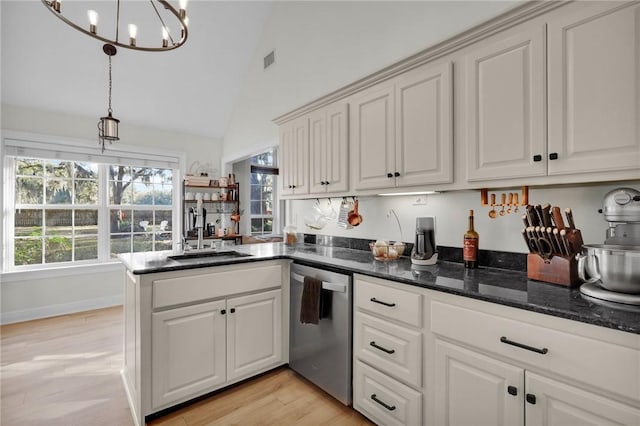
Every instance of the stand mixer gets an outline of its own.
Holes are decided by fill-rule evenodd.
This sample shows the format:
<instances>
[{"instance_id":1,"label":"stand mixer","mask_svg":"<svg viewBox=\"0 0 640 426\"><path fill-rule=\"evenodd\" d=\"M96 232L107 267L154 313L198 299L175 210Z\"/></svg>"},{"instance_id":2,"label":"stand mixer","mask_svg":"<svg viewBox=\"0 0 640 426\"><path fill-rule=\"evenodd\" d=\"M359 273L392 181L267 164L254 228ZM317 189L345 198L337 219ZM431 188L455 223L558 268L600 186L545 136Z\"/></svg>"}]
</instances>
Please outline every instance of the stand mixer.
<instances>
[{"instance_id":1,"label":"stand mixer","mask_svg":"<svg viewBox=\"0 0 640 426\"><path fill-rule=\"evenodd\" d=\"M640 191L630 188L618 188L607 193L604 198L601 212L609 224L606 234L605 245L583 245L585 254L578 255L578 273L581 279L586 282L580 288L581 293L599 299L614 302L635 305L640 305Z\"/></svg>"},{"instance_id":2,"label":"stand mixer","mask_svg":"<svg viewBox=\"0 0 640 426\"><path fill-rule=\"evenodd\" d=\"M434 217L416 217L416 232L414 246L411 253L411 261L413 269L420 269L427 266L434 265L437 263L438 254L436 251L435 236Z\"/></svg>"}]
</instances>

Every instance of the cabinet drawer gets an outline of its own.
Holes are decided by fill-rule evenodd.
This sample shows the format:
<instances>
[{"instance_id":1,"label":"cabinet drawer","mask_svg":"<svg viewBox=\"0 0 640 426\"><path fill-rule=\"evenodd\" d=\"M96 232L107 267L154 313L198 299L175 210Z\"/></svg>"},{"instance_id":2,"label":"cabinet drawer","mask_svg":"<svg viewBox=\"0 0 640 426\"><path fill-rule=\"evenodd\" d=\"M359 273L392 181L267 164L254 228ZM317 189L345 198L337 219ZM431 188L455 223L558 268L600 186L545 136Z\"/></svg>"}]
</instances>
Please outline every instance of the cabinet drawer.
<instances>
[{"instance_id":1,"label":"cabinet drawer","mask_svg":"<svg viewBox=\"0 0 640 426\"><path fill-rule=\"evenodd\" d=\"M477 311L469 308L436 301L431 302L431 329L434 333L484 350L528 364L534 369L542 369L636 401L640 401L640 351L630 348L550 328ZM539 353L535 349L547 352ZM518 346L519 343L529 347Z\"/></svg>"},{"instance_id":2,"label":"cabinet drawer","mask_svg":"<svg viewBox=\"0 0 640 426\"><path fill-rule=\"evenodd\" d=\"M414 293L359 279L356 279L355 286L356 297L355 297L356 307L365 310L369 311L388 318L407 323L416 327L421 327L422 308L421 295Z\"/></svg>"},{"instance_id":3,"label":"cabinet drawer","mask_svg":"<svg viewBox=\"0 0 640 426\"><path fill-rule=\"evenodd\" d=\"M223 266L216 267L214 271L202 274L153 280L153 309L175 305L191 303L198 301L217 298L235 294L282 286L282 268L280 264L259 265L259 266L244 264L243 265Z\"/></svg>"},{"instance_id":4,"label":"cabinet drawer","mask_svg":"<svg viewBox=\"0 0 640 426\"><path fill-rule=\"evenodd\" d=\"M354 352L357 357L383 372L387 373L404 382L421 388L422 378L422 349L421 333L360 312L355 314L354 341Z\"/></svg>"},{"instance_id":5,"label":"cabinet drawer","mask_svg":"<svg viewBox=\"0 0 640 426\"><path fill-rule=\"evenodd\" d=\"M402 384L357 360L354 366L354 408L362 413L380 425L422 425L421 417L422 411L422 394Z\"/></svg>"}]
</instances>

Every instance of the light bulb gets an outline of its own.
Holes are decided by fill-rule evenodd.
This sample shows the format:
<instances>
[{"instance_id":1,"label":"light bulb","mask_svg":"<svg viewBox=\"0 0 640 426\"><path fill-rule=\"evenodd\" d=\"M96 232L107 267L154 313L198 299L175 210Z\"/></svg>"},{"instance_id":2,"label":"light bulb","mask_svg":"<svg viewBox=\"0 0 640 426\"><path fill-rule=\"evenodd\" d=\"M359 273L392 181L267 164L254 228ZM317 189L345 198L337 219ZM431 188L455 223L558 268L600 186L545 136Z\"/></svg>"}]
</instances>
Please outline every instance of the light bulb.
<instances>
[{"instance_id":1,"label":"light bulb","mask_svg":"<svg viewBox=\"0 0 640 426\"><path fill-rule=\"evenodd\" d=\"M181 19L185 19L186 17L186 12L187 0L179 0L179 16Z\"/></svg>"},{"instance_id":2,"label":"light bulb","mask_svg":"<svg viewBox=\"0 0 640 426\"><path fill-rule=\"evenodd\" d=\"M97 12L93 10L89 10L88 12L88 16L90 24L90 31L92 34L96 34L97 28L98 18L98 14Z\"/></svg>"},{"instance_id":3,"label":"light bulb","mask_svg":"<svg viewBox=\"0 0 640 426\"><path fill-rule=\"evenodd\" d=\"M129 44L132 46L136 46L136 40L137 30L137 26L134 24L129 24L128 26L130 38L129 39Z\"/></svg>"},{"instance_id":4,"label":"light bulb","mask_svg":"<svg viewBox=\"0 0 640 426\"><path fill-rule=\"evenodd\" d=\"M168 43L169 33L166 27L163 27L162 30L162 39L163 37L162 46L164 47L168 47Z\"/></svg>"},{"instance_id":5,"label":"light bulb","mask_svg":"<svg viewBox=\"0 0 640 426\"><path fill-rule=\"evenodd\" d=\"M187 0L179 0L179 7L181 10L185 10L187 5Z\"/></svg>"}]
</instances>

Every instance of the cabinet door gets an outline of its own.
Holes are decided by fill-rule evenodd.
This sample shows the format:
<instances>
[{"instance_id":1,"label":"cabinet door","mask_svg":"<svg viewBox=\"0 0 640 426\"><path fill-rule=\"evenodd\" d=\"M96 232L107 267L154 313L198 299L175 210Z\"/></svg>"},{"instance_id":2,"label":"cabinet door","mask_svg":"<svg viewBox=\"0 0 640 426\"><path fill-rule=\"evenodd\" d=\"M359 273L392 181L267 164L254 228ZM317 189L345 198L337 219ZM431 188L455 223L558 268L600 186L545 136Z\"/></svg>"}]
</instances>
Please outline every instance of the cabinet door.
<instances>
[{"instance_id":1,"label":"cabinet door","mask_svg":"<svg viewBox=\"0 0 640 426\"><path fill-rule=\"evenodd\" d=\"M453 149L452 138L452 63L424 66L406 73L395 80L396 120L395 155L396 165L395 170L400 174L396 179L396 186L414 186L428 184L452 182L453 177L452 158Z\"/></svg>"},{"instance_id":2,"label":"cabinet door","mask_svg":"<svg viewBox=\"0 0 640 426\"><path fill-rule=\"evenodd\" d=\"M364 91L350 103L350 115L352 123L351 131L352 161L354 190L387 188L395 186L395 148L394 87L392 83L383 83Z\"/></svg>"},{"instance_id":3,"label":"cabinet door","mask_svg":"<svg viewBox=\"0 0 640 426\"><path fill-rule=\"evenodd\" d=\"M348 138L349 132L348 105L344 103L332 104L326 108L326 146L324 159L325 165L325 181L328 182L325 186L327 192L343 192L348 190L349 186L348 166L349 160L348 150L349 142Z\"/></svg>"},{"instance_id":4,"label":"cabinet door","mask_svg":"<svg viewBox=\"0 0 640 426\"><path fill-rule=\"evenodd\" d=\"M640 166L640 6L636 1L623 5L611 2L587 2L577 4L549 23L548 37L549 53L549 153L557 155L557 159L549 162L549 174L559 174L614 170L637 170Z\"/></svg>"},{"instance_id":5,"label":"cabinet door","mask_svg":"<svg viewBox=\"0 0 640 426\"><path fill-rule=\"evenodd\" d=\"M640 424L640 410L591 393L586 391L530 372L526 372L525 384L527 396L527 401L525 409L526 415L526 425L531 426L573 426L636 425Z\"/></svg>"},{"instance_id":6,"label":"cabinet door","mask_svg":"<svg viewBox=\"0 0 640 426\"><path fill-rule=\"evenodd\" d=\"M443 341L436 340L435 353L435 368L436 372L434 388L437 389L435 400L435 414L436 424L441 425L511 426L524 425L524 409L523 405L524 381L524 370Z\"/></svg>"},{"instance_id":7,"label":"cabinet door","mask_svg":"<svg viewBox=\"0 0 640 426\"><path fill-rule=\"evenodd\" d=\"M225 346L225 317L219 312L225 308L225 301L217 301L187 307L152 313L152 381L152 405L154 409L191 398L208 391L225 382Z\"/></svg>"},{"instance_id":8,"label":"cabinet door","mask_svg":"<svg viewBox=\"0 0 640 426\"><path fill-rule=\"evenodd\" d=\"M281 163L279 179L280 183L280 195L293 195L293 176L295 164L295 145L293 141L293 123L284 123L280 128L280 148L279 152Z\"/></svg>"},{"instance_id":9,"label":"cabinet door","mask_svg":"<svg viewBox=\"0 0 640 426\"><path fill-rule=\"evenodd\" d=\"M246 377L265 368L276 365L282 361L282 291L278 289L261 293L229 299L227 303L228 308L227 323L227 345L228 349L227 372L227 379L231 381L241 377Z\"/></svg>"},{"instance_id":10,"label":"cabinet door","mask_svg":"<svg viewBox=\"0 0 640 426\"><path fill-rule=\"evenodd\" d=\"M310 193L322 193L326 192L327 166L327 133L326 112L323 108L314 112L309 115L309 134L310 168Z\"/></svg>"},{"instance_id":11,"label":"cabinet door","mask_svg":"<svg viewBox=\"0 0 640 426\"><path fill-rule=\"evenodd\" d=\"M523 30L510 36L498 35L471 51L466 58L467 107L467 180L472 181L546 175L545 76L544 26Z\"/></svg>"},{"instance_id":12,"label":"cabinet door","mask_svg":"<svg viewBox=\"0 0 640 426\"><path fill-rule=\"evenodd\" d=\"M309 191L309 128L308 119L306 116L293 121L293 143L295 147L293 151L294 155L290 164L292 175L293 194L307 194Z\"/></svg>"}]
</instances>

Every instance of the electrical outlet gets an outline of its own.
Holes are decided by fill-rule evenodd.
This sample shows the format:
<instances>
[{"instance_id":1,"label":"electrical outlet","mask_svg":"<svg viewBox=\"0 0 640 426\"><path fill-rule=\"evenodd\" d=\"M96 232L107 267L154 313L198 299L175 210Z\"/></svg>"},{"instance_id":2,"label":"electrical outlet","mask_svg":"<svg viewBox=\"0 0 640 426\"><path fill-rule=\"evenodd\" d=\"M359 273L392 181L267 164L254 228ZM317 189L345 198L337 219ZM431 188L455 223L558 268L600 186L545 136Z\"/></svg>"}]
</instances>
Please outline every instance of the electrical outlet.
<instances>
[{"instance_id":1,"label":"electrical outlet","mask_svg":"<svg viewBox=\"0 0 640 426\"><path fill-rule=\"evenodd\" d=\"M425 205L427 204L427 197L425 196L418 196L413 203L414 206Z\"/></svg>"}]
</instances>

